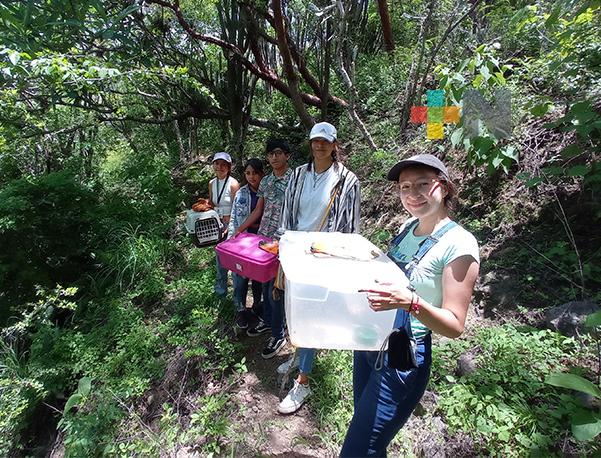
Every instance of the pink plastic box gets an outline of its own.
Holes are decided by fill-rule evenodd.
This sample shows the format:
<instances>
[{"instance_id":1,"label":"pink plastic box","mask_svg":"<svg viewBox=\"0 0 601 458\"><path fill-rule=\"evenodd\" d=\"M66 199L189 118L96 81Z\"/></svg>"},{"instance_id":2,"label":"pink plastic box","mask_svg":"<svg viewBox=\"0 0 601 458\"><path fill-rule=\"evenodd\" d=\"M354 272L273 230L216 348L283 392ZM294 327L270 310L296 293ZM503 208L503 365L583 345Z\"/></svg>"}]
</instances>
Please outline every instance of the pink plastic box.
<instances>
[{"instance_id":1,"label":"pink plastic box","mask_svg":"<svg viewBox=\"0 0 601 458\"><path fill-rule=\"evenodd\" d=\"M260 241L271 241L271 238L245 232L236 237L220 243L215 248L222 266L233 272L248 278L262 282L268 281L272 279L276 276L279 264L277 256L262 249L258 246Z\"/></svg>"}]
</instances>

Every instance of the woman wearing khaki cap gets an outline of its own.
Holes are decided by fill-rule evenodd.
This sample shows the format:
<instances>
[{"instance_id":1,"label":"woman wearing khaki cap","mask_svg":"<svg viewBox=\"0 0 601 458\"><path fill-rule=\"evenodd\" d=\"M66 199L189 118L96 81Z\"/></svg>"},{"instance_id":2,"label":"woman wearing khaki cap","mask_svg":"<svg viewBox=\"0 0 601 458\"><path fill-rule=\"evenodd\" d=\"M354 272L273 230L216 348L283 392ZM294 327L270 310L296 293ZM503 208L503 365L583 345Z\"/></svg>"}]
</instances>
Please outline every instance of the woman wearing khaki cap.
<instances>
[{"instance_id":1,"label":"woman wearing khaki cap","mask_svg":"<svg viewBox=\"0 0 601 458\"><path fill-rule=\"evenodd\" d=\"M388 255L405 273L410 283L410 288L383 283L379 288L366 291L371 308L375 311L396 309L395 330L389 337L387 352L355 351L353 371L354 413L341 452L341 457L385 457L387 446L407 420L425 391L430 373L432 332L455 339L463 332L468 308L479 269L478 245L474 236L449 218L456 192L445 165L433 155L423 154L400 161L392 167L388 174L388 179L397 182L402 205L413 216L401 226L399 235L393 239Z\"/></svg>"}]
</instances>

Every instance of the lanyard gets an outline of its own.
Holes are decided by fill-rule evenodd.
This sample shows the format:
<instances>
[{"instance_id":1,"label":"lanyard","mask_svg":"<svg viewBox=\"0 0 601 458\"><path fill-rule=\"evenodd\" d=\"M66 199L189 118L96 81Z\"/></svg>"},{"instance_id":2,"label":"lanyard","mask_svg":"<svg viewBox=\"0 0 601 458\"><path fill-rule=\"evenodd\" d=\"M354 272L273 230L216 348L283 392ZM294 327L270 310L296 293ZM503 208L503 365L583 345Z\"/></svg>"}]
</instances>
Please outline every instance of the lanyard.
<instances>
[{"instance_id":1,"label":"lanyard","mask_svg":"<svg viewBox=\"0 0 601 458\"><path fill-rule=\"evenodd\" d=\"M225 180L222 188L220 192L219 193L216 203L217 207L219 205L221 198L229 180L229 174L228 174ZM219 180L217 177L217 179L216 187L218 191Z\"/></svg>"}]
</instances>

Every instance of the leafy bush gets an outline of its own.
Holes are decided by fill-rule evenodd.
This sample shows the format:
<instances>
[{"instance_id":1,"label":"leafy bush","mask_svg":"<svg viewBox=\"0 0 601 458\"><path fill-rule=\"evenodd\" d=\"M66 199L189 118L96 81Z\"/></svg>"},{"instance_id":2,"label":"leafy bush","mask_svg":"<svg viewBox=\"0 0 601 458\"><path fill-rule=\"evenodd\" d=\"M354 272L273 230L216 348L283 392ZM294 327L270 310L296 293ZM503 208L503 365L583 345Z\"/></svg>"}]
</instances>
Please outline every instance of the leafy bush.
<instances>
[{"instance_id":1,"label":"leafy bush","mask_svg":"<svg viewBox=\"0 0 601 458\"><path fill-rule=\"evenodd\" d=\"M468 89L477 89L484 94L490 96L495 90L507 87L505 75L512 71L512 66L508 64L502 64L498 57L494 46L481 45L475 51L472 57L465 60L453 70L443 65L437 67L436 71L440 80L440 87L446 91L453 105L463 106L463 97ZM478 131L476 136L469 132L465 124L465 115L451 135L451 142L453 146L461 145L465 148L470 165L480 166L485 165L490 173L501 168L507 173L512 165L517 162L519 153L514 145L496 135L485 125L480 121ZM477 76L472 78L473 73Z\"/></svg>"},{"instance_id":2,"label":"leafy bush","mask_svg":"<svg viewBox=\"0 0 601 458\"><path fill-rule=\"evenodd\" d=\"M57 283L67 284L72 282L91 269L93 262L91 255L95 248L93 228L98 200L94 192L81 184L77 177L67 172L59 172L31 179L24 178L11 182L0 191L0 324L9 312L8 306L31 299L35 284L50 287Z\"/></svg>"},{"instance_id":3,"label":"leafy bush","mask_svg":"<svg viewBox=\"0 0 601 458\"><path fill-rule=\"evenodd\" d=\"M592 440L601 433L601 413L593 409L592 410L590 405L584 407L577 406L571 414L571 427L572 433L577 440L585 442ZM597 402L601 401L601 383L597 382L597 385L575 373L554 373L547 378L546 383L559 387L575 390L594 399L596 398ZM588 316L585 324L591 331L592 336L596 341L598 352L601 351L601 336L598 334L601 329L601 310ZM601 378L601 372L596 375ZM601 358L601 352L597 355Z\"/></svg>"},{"instance_id":4,"label":"leafy bush","mask_svg":"<svg viewBox=\"0 0 601 458\"><path fill-rule=\"evenodd\" d=\"M59 423L59 427L64 434L65 457L100 456L112 446L119 422L125 415L124 409L118 402L110 390L101 388L98 392L94 393L88 397L85 404L81 406L78 412L66 412Z\"/></svg>"},{"instance_id":5,"label":"leafy bush","mask_svg":"<svg viewBox=\"0 0 601 458\"><path fill-rule=\"evenodd\" d=\"M173 243L158 237L142 233L139 228L129 227L114 231L111 235L112 242L107 249L100 253L99 258L103 265L100 275L101 282L109 288L113 285L120 292L131 291L133 295L141 297L144 302L148 303L159 298L163 294L165 287L166 268L171 258L174 254Z\"/></svg>"},{"instance_id":6,"label":"leafy bush","mask_svg":"<svg viewBox=\"0 0 601 458\"><path fill-rule=\"evenodd\" d=\"M481 329L471 341L464 340L448 342L435 348L432 381L440 397L438 408L443 414L448 425L455 430L460 430L472 436L476 442L486 444L487 452L494 456L523 456L528 453L546 457L557 450L562 433L565 429L566 415L569 410L570 398L544 383L548 374L564 367L568 358L576 356L576 344L573 339L564 337L552 331L517 328L512 325L505 325L501 327ZM477 368L475 372L457 379L452 375L458 354L471 347L476 353Z\"/></svg>"},{"instance_id":7,"label":"leafy bush","mask_svg":"<svg viewBox=\"0 0 601 458\"><path fill-rule=\"evenodd\" d=\"M21 316L15 319L12 325L3 329L0 341L0 432L3 439L0 439L0 452L19 449L21 431L26 427L35 408L50 392L46 378L48 374L33 366L26 356L28 345L35 340L37 334L41 332L55 333L59 315L66 312L70 313L78 307L71 299L77 292L76 288L63 288L59 286L49 291L37 287L38 301L21 306ZM62 377L66 375L57 368L53 368L54 373L59 373Z\"/></svg>"},{"instance_id":8,"label":"leafy bush","mask_svg":"<svg viewBox=\"0 0 601 458\"><path fill-rule=\"evenodd\" d=\"M46 393L43 385L36 377L32 375L24 360L17 350L11 345L7 344L4 340L0 340L0 456L10 456L18 448L22 430L27 426L30 415L37 404L45 397Z\"/></svg>"}]
</instances>

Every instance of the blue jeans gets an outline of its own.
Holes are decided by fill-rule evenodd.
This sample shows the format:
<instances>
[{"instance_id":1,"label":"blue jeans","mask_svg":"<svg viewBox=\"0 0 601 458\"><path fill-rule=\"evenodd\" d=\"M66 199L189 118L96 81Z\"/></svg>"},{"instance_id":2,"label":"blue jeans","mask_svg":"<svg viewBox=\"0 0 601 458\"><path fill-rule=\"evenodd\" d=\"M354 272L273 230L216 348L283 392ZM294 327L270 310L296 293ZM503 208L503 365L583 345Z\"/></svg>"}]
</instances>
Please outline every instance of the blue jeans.
<instances>
[{"instance_id":1,"label":"blue jeans","mask_svg":"<svg viewBox=\"0 0 601 458\"><path fill-rule=\"evenodd\" d=\"M246 300L248 289L249 279L238 274L232 273L234 292L234 302L237 311L243 311L246 307ZM261 300L262 290L262 283L254 280L252 280L252 292L254 305L258 306Z\"/></svg>"},{"instance_id":2,"label":"blue jeans","mask_svg":"<svg viewBox=\"0 0 601 458\"><path fill-rule=\"evenodd\" d=\"M228 271L226 268L222 267L219 261L219 258L216 254L216 275L214 289L215 294L219 296L225 296L227 293L227 289Z\"/></svg>"},{"instance_id":3,"label":"blue jeans","mask_svg":"<svg viewBox=\"0 0 601 458\"><path fill-rule=\"evenodd\" d=\"M429 379L431 360L431 336L427 335L422 341L418 340L417 364L418 368L407 371L400 371L388 368L387 353L384 359L384 366L378 371L374 368L379 352L367 351L354 351L353 376L354 414L350 424L340 453L340 457L386 457L386 447L405 423L417 405L425 390Z\"/></svg>"},{"instance_id":4,"label":"blue jeans","mask_svg":"<svg viewBox=\"0 0 601 458\"><path fill-rule=\"evenodd\" d=\"M280 292L280 296L277 300L273 298L274 283L275 279L270 280L270 281L263 283L263 320L271 329L272 338L280 339L284 338L284 292Z\"/></svg>"},{"instance_id":5,"label":"blue jeans","mask_svg":"<svg viewBox=\"0 0 601 458\"><path fill-rule=\"evenodd\" d=\"M310 374L312 370L316 352L316 350L311 348L298 348L299 364L299 372L302 374Z\"/></svg>"}]
</instances>

